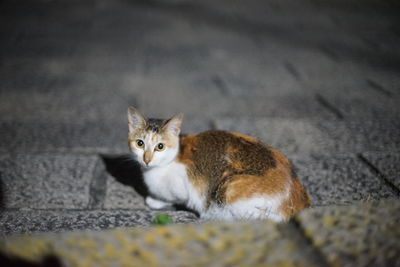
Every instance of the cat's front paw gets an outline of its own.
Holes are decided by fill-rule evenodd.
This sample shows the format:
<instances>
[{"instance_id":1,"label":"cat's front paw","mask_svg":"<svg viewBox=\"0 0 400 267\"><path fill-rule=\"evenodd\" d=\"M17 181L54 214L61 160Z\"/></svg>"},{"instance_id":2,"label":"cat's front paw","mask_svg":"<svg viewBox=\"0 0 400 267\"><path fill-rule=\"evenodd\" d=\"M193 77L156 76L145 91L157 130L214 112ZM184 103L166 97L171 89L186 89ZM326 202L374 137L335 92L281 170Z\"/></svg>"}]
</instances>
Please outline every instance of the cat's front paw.
<instances>
[{"instance_id":1,"label":"cat's front paw","mask_svg":"<svg viewBox=\"0 0 400 267\"><path fill-rule=\"evenodd\" d=\"M160 209L169 208L173 205L170 203L155 199L151 197L146 197L145 201L146 205L153 209Z\"/></svg>"}]
</instances>

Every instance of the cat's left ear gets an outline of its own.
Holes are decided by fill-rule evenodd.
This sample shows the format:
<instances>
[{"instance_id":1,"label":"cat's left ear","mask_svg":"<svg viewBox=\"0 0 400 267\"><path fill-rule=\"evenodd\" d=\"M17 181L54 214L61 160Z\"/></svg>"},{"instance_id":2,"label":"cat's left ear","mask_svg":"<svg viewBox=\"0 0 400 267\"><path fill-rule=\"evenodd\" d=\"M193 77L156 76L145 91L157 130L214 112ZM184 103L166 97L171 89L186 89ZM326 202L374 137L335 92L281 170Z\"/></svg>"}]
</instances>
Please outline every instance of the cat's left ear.
<instances>
[{"instance_id":1,"label":"cat's left ear","mask_svg":"<svg viewBox=\"0 0 400 267\"><path fill-rule=\"evenodd\" d=\"M129 105L127 113L128 119L129 132L132 133L138 129L143 128L145 127L146 123L147 122L145 117L135 108Z\"/></svg>"},{"instance_id":2,"label":"cat's left ear","mask_svg":"<svg viewBox=\"0 0 400 267\"><path fill-rule=\"evenodd\" d=\"M180 113L174 116L170 119L166 121L163 127L164 130L172 134L177 136L179 135L181 131L181 127L183 120L183 115L184 114Z\"/></svg>"}]
</instances>

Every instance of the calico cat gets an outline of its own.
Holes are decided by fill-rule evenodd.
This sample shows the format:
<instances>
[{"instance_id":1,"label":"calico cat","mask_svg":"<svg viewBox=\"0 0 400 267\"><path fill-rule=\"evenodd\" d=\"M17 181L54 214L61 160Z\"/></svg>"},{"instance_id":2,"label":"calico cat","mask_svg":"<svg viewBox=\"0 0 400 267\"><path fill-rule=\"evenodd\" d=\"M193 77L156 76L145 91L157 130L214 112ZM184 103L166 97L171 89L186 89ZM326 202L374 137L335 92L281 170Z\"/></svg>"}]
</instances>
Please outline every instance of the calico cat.
<instances>
[{"instance_id":1,"label":"calico cat","mask_svg":"<svg viewBox=\"0 0 400 267\"><path fill-rule=\"evenodd\" d=\"M145 200L146 204L153 209L161 209L176 204L182 204L199 213L200 217L206 219L224 220L247 219L269 219L275 221L287 221L295 213L311 205L311 198L297 177L289 160L280 152L263 143L258 139L239 133L213 130L193 135L180 136L183 115L179 114L167 120L146 119L136 108L128 107L128 119L129 133L128 142L134 157L142 165L144 180L150 194Z\"/></svg>"}]
</instances>

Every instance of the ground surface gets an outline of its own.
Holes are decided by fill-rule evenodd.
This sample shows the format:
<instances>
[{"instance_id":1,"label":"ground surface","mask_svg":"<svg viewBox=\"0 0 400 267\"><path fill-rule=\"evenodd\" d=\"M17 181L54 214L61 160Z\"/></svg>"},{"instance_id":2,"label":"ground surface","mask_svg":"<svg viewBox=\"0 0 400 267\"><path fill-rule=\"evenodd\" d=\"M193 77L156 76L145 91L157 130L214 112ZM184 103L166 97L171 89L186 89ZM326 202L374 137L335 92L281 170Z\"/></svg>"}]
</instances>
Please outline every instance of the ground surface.
<instances>
[{"instance_id":1,"label":"ground surface","mask_svg":"<svg viewBox=\"0 0 400 267\"><path fill-rule=\"evenodd\" d=\"M300 177L314 198L314 207L296 218L295 223L264 230L299 234L299 245L294 249L302 255L302 248L317 257L317 265L334 264L385 265L394 264L392 254L400 253L398 233L391 235L392 223L399 227L398 202L400 187L400 25L398 17L400 6L394 1L264 1L155 1L149 0L89 1L1 1L0 6L0 187L1 196L0 234L5 237L14 234L38 232L62 232L70 230L101 230L122 226L148 226L157 213L148 209L144 204L137 168L128 161L126 109L131 104L150 117L166 118L177 112L185 113L184 132L193 133L209 129L235 130L256 136L284 152L294 163ZM354 236L352 224L365 230L363 237L353 242L371 244L367 250L355 250L353 245L344 250L340 240ZM185 211L168 211L176 222L197 222L196 215ZM378 245L385 236L395 239L388 247ZM375 254L367 251L375 246L384 248L385 253ZM362 205L374 205L354 216ZM302 258L301 264L307 266L310 262ZM272 264L282 263L278 261L266 261Z\"/></svg>"}]
</instances>

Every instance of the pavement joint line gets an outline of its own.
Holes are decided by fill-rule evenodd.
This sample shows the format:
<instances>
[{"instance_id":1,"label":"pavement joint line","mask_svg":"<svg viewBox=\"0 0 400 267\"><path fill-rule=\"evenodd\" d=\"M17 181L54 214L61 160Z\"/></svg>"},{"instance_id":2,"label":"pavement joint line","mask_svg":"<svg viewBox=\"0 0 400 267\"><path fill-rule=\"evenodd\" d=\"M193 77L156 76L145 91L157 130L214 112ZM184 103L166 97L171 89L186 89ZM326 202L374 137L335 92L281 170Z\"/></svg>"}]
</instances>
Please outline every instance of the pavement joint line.
<instances>
[{"instance_id":1,"label":"pavement joint line","mask_svg":"<svg viewBox=\"0 0 400 267\"><path fill-rule=\"evenodd\" d=\"M287 61L285 61L284 64L284 66L289 73L298 81L301 81L302 79L302 78L299 72L293 64Z\"/></svg>"},{"instance_id":2,"label":"pavement joint line","mask_svg":"<svg viewBox=\"0 0 400 267\"><path fill-rule=\"evenodd\" d=\"M224 95L231 95L230 91L228 87L224 81L220 76L221 75L216 74L211 77L212 81L217 88L223 96Z\"/></svg>"},{"instance_id":3,"label":"pavement joint line","mask_svg":"<svg viewBox=\"0 0 400 267\"><path fill-rule=\"evenodd\" d=\"M321 95L317 93L315 96L316 99L318 103L322 105L325 108L335 115L337 118L341 120L344 119L344 116L340 110L339 110Z\"/></svg>"},{"instance_id":4,"label":"pavement joint line","mask_svg":"<svg viewBox=\"0 0 400 267\"><path fill-rule=\"evenodd\" d=\"M295 217L287 223L292 226L293 229L297 231L300 237L307 245L307 246L312 247L313 251L312 252L313 255L315 260L321 264L318 266L331 266L328 262L328 261L324 255L321 250L314 246L313 240L305 234L305 230L296 216Z\"/></svg>"},{"instance_id":5,"label":"pavement joint line","mask_svg":"<svg viewBox=\"0 0 400 267\"><path fill-rule=\"evenodd\" d=\"M103 207L105 198L106 198L107 182L107 178L105 166L103 162L100 157L99 157L94 170L93 172L93 176L90 184L89 193L89 201L88 208L99 208Z\"/></svg>"},{"instance_id":6,"label":"pavement joint line","mask_svg":"<svg viewBox=\"0 0 400 267\"><path fill-rule=\"evenodd\" d=\"M391 188L391 190L398 196L396 197L400 197L400 189L393 184L389 179L388 180L385 174L384 174L372 163L360 153L357 154L358 157L361 161L362 162L370 168L370 170L378 176L378 178L380 178L384 184Z\"/></svg>"},{"instance_id":7,"label":"pavement joint line","mask_svg":"<svg viewBox=\"0 0 400 267\"><path fill-rule=\"evenodd\" d=\"M340 58L339 58L338 54L331 49L325 46L320 46L319 48L322 53L327 57L335 62L340 62Z\"/></svg>"},{"instance_id":8,"label":"pavement joint line","mask_svg":"<svg viewBox=\"0 0 400 267\"><path fill-rule=\"evenodd\" d=\"M381 85L374 81L370 79L368 79L366 80L369 86L369 87L382 94L389 97L392 96L392 92L391 92L386 89Z\"/></svg>"},{"instance_id":9,"label":"pavement joint line","mask_svg":"<svg viewBox=\"0 0 400 267\"><path fill-rule=\"evenodd\" d=\"M212 119L211 118L209 125L210 123L210 130L217 130L221 130L219 129L218 128L216 120Z\"/></svg>"}]
</instances>

